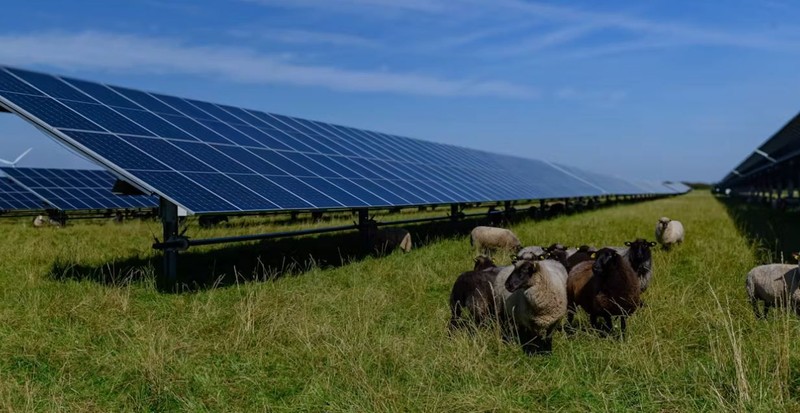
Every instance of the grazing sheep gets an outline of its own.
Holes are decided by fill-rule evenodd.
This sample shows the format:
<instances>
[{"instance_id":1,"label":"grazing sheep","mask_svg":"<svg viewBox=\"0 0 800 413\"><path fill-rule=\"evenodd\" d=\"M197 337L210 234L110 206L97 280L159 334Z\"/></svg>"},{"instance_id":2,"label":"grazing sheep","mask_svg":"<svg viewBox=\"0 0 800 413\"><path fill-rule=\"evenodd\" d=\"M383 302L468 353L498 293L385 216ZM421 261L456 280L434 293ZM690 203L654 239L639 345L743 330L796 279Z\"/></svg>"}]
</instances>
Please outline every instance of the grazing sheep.
<instances>
[{"instance_id":1,"label":"grazing sheep","mask_svg":"<svg viewBox=\"0 0 800 413\"><path fill-rule=\"evenodd\" d=\"M763 318L767 316L769 307L781 306L791 308L800 316L800 274L798 274L798 265L784 264L771 264L754 267L746 276L746 289L756 318ZM763 315L759 312L758 302L763 301ZM800 258L799 254L792 254L796 259Z\"/></svg>"},{"instance_id":2,"label":"grazing sheep","mask_svg":"<svg viewBox=\"0 0 800 413\"><path fill-rule=\"evenodd\" d=\"M635 272L631 267L628 261L613 248L604 248L595 253L595 261L585 261L576 265L569 274L567 282L567 291L569 306L567 323L571 324L578 305L589 314L592 326L608 333L613 329L612 316L619 316L621 320L621 333L624 337L626 330L626 318L634 313L641 304L640 297L640 282ZM600 317L604 320L604 325L599 324Z\"/></svg>"},{"instance_id":3,"label":"grazing sheep","mask_svg":"<svg viewBox=\"0 0 800 413\"><path fill-rule=\"evenodd\" d=\"M538 261L524 260L518 261L514 264L512 272L502 281L502 285L498 285L502 277L498 275L495 281L495 288L503 290L506 297L503 302L504 314L510 327L515 327L521 344L524 351L529 354L542 353L548 353L552 351L552 332L567 312L567 296L566 291L567 273L561 264L554 260L549 260Z\"/></svg>"},{"instance_id":4,"label":"grazing sheep","mask_svg":"<svg viewBox=\"0 0 800 413\"><path fill-rule=\"evenodd\" d=\"M49 222L47 218L43 215L39 215L34 218L32 223L35 228L39 228L43 227Z\"/></svg>"},{"instance_id":5,"label":"grazing sheep","mask_svg":"<svg viewBox=\"0 0 800 413\"><path fill-rule=\"evenodd\" d=\"M523 260L534 260L547 253L547 258L555 260L562 263L562 265L566 265L567 253L568 249L562 245L555 242L548 247L534 246L528 246L519 250L516 255L516 259Z\"/></svg>"},{"instance_id":6,"label":"grazing sheep","mask_svg":"<svg viewBox=\"0 0 800 413\"><path fill-rule=\"evenodd\" d=\"M681 222L664 217L663 217L658 220L655 232L656 240L662 245L664 249L669 249L674 244L683 242L684 238L684 229Z\"/></svg>"},{"instance_id":7,"label":"grazing sheep","mask_svg":"<svg viewBox=\"0 0 800 413\"><path fill-rule=\"evenodd\" d=\"M411 234L406 229L394 227L379 228L374 224L368 227L367 235L371 249L379 253L389 253L395 249L400 248L405 253L411 252L413 245Z\"/></svg>"},{"instance_id":8,"label":"grazing sheep","mask_svg":"<svg viewBox=\"0 0 800 413\"><path fill-rule=\"evenodd\" d=\"M211 228L223 222L229 222L228 217L224 215L201 215L198 220L198 223L201 228Z\"/></svg>"},{"instance_id":9,"label":"grazing sheep","mask_svg":"<svg viewBox=\"0 0 800 413\"><path fill-rule=\"evenodd\" d=\"M493 287L495 279L500 270L489 257L479 256L475 258L475 264L473 270L460 274L453 285L449 301L451 312L450 329L471 326L481 326L496 318L497 312L494 295ZM467 310L469 318L462 313Z\"/></svg>"},{"instance_id":10,"label":"grazing sheep","mask_svg":"<svg viewBox=\"0 0 800 413\"><path fill-rule=\"evenodd\" d=\"M572 248L566 250L567 256L566 264L565 266L568 272L576 265L581 262L585 261L589 261L593 260L592 255L597 252L596 248L587 245L583 245L576 249Z\"/></svg>"},{"instance_id":11,"label":"grazing sheep","mask_svg":"<svg viewBox=\"0 0 800 413\"><path fill-rule=\"evenodd\" d=\"M517 252L516 258L520 260L533 260L537 257L545 253L545 248L540 246L526 246Z\"/></svg>"},{"instance_id":12,"label":"grazing sheep","mask_svg":"<svg viewBox=\"0 0 800 413\"><path fill-rule=\"evenodd\" d=\"M521 249L521 244L519 240L513 232L507 229L501 228L482 226L477 226L471 232L470 243L475 249L481 253L488 253L494 250L501 249L516 252Z\"/></svg>"}]
</instances>

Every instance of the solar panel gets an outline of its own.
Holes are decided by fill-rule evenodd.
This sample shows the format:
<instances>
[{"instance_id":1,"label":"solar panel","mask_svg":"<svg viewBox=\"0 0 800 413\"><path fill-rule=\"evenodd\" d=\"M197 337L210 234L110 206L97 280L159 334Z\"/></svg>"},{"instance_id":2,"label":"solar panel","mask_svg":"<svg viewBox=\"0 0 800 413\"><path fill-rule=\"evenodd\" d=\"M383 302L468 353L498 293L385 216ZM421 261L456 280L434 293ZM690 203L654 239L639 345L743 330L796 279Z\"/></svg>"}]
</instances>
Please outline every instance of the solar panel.
<instances>
[{"instance_id":1,"label":"solar panel","mask_svg":"<svg viewBox=\"0 0 800 413\"><path fill-rule=\"evenodd\" d=\"M38 196L17 184L8 177L0 177L0 211L32 211L45 209L45 206Z\"/></svg>"},{"instance_id":2,"label":"solar panel","mask_svg":"<svg viewBox=\"0 0 800 413\"><path fill-rule=\"evenodd\" d=\"M1 168L16 185L29 191L35 196L41 210L42 201L51 208L67 211L109 209L130 209L153 208L158 205L157 197L142 195L117 195L111 192L115 179L111 173L101 170L83 170L3 167Z\"/></svg>"},{"instance_id":3,"label":"solar panel","mask_svg":"<svg viewBox=\"0 0 800 413\"><path fill-rule=\"evenodd\" d=\"M574 167L558 164L553 165L577 177L586 182L590 183L594 186L602 189L604 194L627 195L646 193L638 186L630 182L623 179L587 171Z\"/></svg>"},{"instance_id":4,"label":"solar panel","mask_svg":"<svg viewBox=\"0 0 800 413\"><path fill-rule=\"evenodd\" d=\"M0 67L0 104L49 132L53 137L108 168L135 186L160 196L192 213L228 213L281 210L352 208L556 198L598 195L606 193L631 194L623 181L593 173L590 180L541 161L497 154L275 114L4 67ZM591 180L604 181L594 185Z\"/></svg>"}]
</instances>

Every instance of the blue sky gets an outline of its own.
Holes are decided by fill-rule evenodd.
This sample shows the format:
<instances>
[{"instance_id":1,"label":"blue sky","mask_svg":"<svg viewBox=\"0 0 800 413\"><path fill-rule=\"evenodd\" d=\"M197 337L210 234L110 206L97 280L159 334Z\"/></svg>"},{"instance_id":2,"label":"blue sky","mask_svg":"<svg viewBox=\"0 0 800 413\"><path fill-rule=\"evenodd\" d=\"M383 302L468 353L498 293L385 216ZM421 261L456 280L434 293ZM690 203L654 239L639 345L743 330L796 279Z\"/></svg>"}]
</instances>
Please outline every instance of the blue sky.
<instances>
[{"instance_id":1,"label":"blue sky","mask_svg":"<svg viewBox=\"0 0 800 413\"><path fill-rule=\"evenodd\" d=\"M786 0L706 2L690 1L631 2L492 0L157 0L125 1L96 0L76 2L54 1L9 2L0 16L0 63L134 87L516 155L560 162L628 178L717 181L799 111L800 26L800 4ZM0 113L0 158L11 159L29 147L35 148L19 165L30 166L80 167L87 164L14 116Z\"/></svg>"}]
</instances>

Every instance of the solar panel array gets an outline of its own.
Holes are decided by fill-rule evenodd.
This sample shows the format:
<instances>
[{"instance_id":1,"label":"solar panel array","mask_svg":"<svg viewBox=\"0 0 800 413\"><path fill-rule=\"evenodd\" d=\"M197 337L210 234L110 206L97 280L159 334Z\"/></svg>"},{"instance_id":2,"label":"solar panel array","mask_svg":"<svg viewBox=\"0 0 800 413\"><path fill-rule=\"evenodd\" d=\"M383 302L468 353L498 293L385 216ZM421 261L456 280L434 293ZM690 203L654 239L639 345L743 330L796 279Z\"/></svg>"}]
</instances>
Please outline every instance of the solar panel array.
<instances>
[{"instance_id":1,"label":"solar panel array","mask_svg":"<svg viewBox=\"0 0 800 413\"><path fill-rule=\"evenodd\" d=\"M541 161L491 153L303 119L16 69L0 67L0 104L51 133L57 139L124 177L133 185L171 201L193 213L229 213L259 211L352 208L556 198L610 194L656 193L618 179L555 166Z\"/></svg>"},{"instance_id":2,"label":"solar panel array","mask_svg":"<svg viewBox=\"0 0 800 413\"><path fill-rule=\"evenodd\" d=\"M718 185L724 187L743 187L753 185L757 180L758 175L766 172L766 175L779 175L784 172L774 173L785 168L792 172L797 168L789 164L800 156L800 114L798 114L778 131L763 143L729 173L725 177Z\"/></svg>"},{"instance_id":3,"label":"solar panel array","mask_svg":"<svg viewBox=\"0 0 800 413\"><path fill-rule=\"evenodd\" d=\"M19 187L26 189L36 196L39 207L30 209L42 209L43 205L64 211L94 210L105 209L132 209L153 208L158 206L157 197L141 195L116 195L111 192L115 179L109 172L102 170L82 170L2 167L2 171Z\"/></svg>"},{"instance_id":4,"label":"solar panel array","mask_svg":"<svg viewBox=\"0 0 800 413\"><path fill-rule=\"evenodd\" d=\"M23 210L40 210L45 208L45 206L39 197L33 193L17 184L8 177L0 177L0 211Z\"/></svg>"}]
</instances>

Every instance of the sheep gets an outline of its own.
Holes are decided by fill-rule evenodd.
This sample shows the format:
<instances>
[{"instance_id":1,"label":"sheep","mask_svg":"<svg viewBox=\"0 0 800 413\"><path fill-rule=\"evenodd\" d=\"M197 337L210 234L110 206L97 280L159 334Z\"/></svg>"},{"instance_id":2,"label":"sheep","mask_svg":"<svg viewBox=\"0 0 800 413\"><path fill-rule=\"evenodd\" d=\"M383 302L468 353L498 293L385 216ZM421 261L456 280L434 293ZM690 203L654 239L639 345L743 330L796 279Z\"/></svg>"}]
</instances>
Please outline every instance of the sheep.
<instances>
[{"instance_id":1,"label":"sheep","mask_svg":"<svg viewBox=\"0 0 800 413\"><path fill-rule=\"evenodd\" d=\"M627 249L622 255L627 258L631 267L636 273L640 282L640 291L643 292L648 288L652 275L652 257L651 248L658 244L655 242L650 242L641 238L639 238L632 242L624 242Z\"/></svg>"},{"instance_id":2,"label":"sheep","mask_svg":"<svg viewBox=\"0 0 800 413\"><path fill-rule=\"evenodd\" d=\"M473 270L460 274L453 285L449 301L451 313L450 328L452 330L461 327L469 326L468 321L472 322L474 326L481 326L496 318L497 310L494 297L493 286L496 277L500 270L490 258L483 256L479 256L474 259L475 264ZM463 312L466 308L472 320L465 318Z\"/></svg>"},{"instance_id":3,"label":"sheep","mask_svg":"<svg viewBox=\"0 0 800 413\"><path fill-rule=\"evenodd\" d=\"M503 249L518 252L521 248L521 244L519 240L513 232L507 229L493 227L479 226L471 230L470 241L470 245L481 253L487 253L497 249Z\"/></svg>"},{"instance_id":4,"label":"sheep","mask_svg":"<svg viewBox=\"0 0 800 413\"><path fill-rule=\"evenodd\" d=\"M567 312L567 296L566 291L567 273L561 264L554 260L545 259L540 261L522 260L515 262L513 270L504 277L502 271L495 280L495 291L502 290L503 308L507 326L515 327L523 349L527 354L546 353L552 352L552 332Z\"/></svg>"},{"instance_id":5,"label":"sheep","mask_svg":"<svg viewBox=\"0 0 800 413\"><path fill-rule=\"evenodd\" d=\"M522 248L518 251L516 255L516 259L523 260L532 260L546 252L544 247L538 246L527 246Z\"/></svg>"},{"instance_id":6,"label":"sheep","mask_svg":"<svg viewBox=\"0 0 800 413\"><path fill-rule=\"evenodd\" d=\"M576 249L572 248L566 250L567 257L565 266L568 272L576 265L581 262L586 261L592 260L592 254L596 253L597 249L593 247L586 245L582 245Z\"/></svg>"},{"instance_id":7,"label":"sheep","mask_svg":"<svg viewBox=\"0 0 800 413\"><path fill-rule=\"evenodd\" d=\"M663 217L658 220L655 231L656 240L662 245L664 249L669 249L674 244L683 242L684 238L684 229L682 223L678 221L670 219L666 217Z\"/></svg>"},{"instance_id":8,"label":"sheep","mask_svg":"<svg viewBox=\"0 0 800 413\"><path fill-rule=\"evenodd\" d=\"M201 228L211 228L223 222L229 222L228 217L224 215L201 215L198 220L198 223Z\"/></svg>"},{"instance_id":9,"label":"sheep","mask_svg":"<svg viewBox=\"0 0 800 413\"><path fill-rule=\"evenodd\" d=\"M48 225L48 220L45 216L41 215L39 215L34 218L32 223L35 228L39 228L44 227L47 223Z\"/></svg>"},{"instance_id":10,"label":"sheep","mask_svg":"<svg viewBox=\"0 0 800 413\"><path fill-rule=\"evenodd\" d=\"M411 234L406 229L395 227L379 228L374 224L369 227L367 234L369 241L370 248L379 253L387 253L392 251L397 248L401 249L405 253L411 252L413 245Z\"/></svg>"},{"instance_id":11,"label":"sheep","mask_svg":"<svg viewBox=\"0 0 800 413\"><path fill-rule=\"evenodd\" d=\"M568 248L560 244L556 243L549 246L550 247L534 246L527 246L518 250L516 255L516 259L522 259L533 260L542 255L546 253L552 253L560 251L564 251L563 252L564 259L566 257ZM557 254L559 259L561 258L561 254Z\"/></svg>"},{"instance_id":12,"label":"sheep","mask_svg":"<svg viewBox=\"0 0 800 413\"><path fill-rule=\"evenodd\" d=\"M800 275L798 271L798 265L786 264L769 264L754 267L747 275L745 284L748 296L756 318L765 318L768 313L769 307L780 306L791 308L800 316ZM763 301L763 315L759 310L758 301ZM793 258L798 259L800 255L795 253Z\"/></svg>"},{"instance_id":13,"label":"sheep","mask_svg":"<svg viewBox=\"0 0 800 413\"><path fill-rule=\"evenodd\" d=\"M620 316L621 333L624 338L626 330L626 318L634 313L641 304L640 295L640 283L635 271L631 267L628 261L613 248L604 248L595 253L595 261L585 261L578 264L570 271L567 282L568 308L567 322L571 325L578 306L582 308L589 314L591 323L593 327L607 333L613 329L612 316ZM604 321L604 327L598 322L601 317Z\"/></svg>"}]
</instances>

